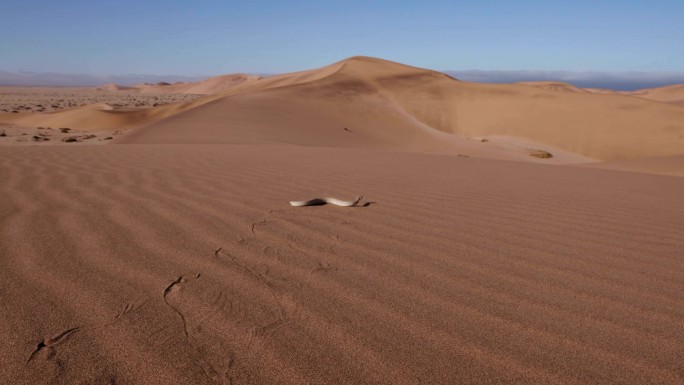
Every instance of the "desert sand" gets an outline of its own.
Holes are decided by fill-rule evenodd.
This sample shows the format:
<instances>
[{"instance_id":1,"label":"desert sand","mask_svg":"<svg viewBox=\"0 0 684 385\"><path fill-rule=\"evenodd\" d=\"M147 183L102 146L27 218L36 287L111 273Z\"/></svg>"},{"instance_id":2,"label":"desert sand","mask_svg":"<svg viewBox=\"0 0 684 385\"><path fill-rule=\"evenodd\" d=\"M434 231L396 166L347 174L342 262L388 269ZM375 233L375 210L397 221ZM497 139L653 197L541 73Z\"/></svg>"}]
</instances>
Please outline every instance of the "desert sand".
<instances>
[{"instance_id":1,"label":"desert sand","mask_svg":"<svg viewBox=\"0 0 684 385\"><path fill-rule=\"evenodd\" d=\"M320 69L262 78L248 77L194 100L146 108L105 105L80 106L56 112L0 114L0 123L13 134L0 138L0 260L1 336L7 347L0 354L0 383L209 384L515 384L684 384L684 179L682 173L684 108L670 103L632 96L559 91L527 85L491 85L462 82L441 73L359 56ZM364 195L360 207L291 207L287 201L326 197L351 199ZM119 131L111 140L95 138L73 142L57 141L61 126L82 135ZM18 142L23 132L49 132L56 140ZM553 154L550 158L530 156L541 151Z\"/></svg>"},{"instance_id":2,"label":"desert sand","mask_svg":"<svg viewBox=\"0 0 684 385\"><path fill-rule=\"evenodd\" d=\"M618 91L606 89L594 88L582 88L563 82L538 81L536 82L520 82L516 84L535 87L548 90L564 92L605 94L612 95L625 95L638 97L650 100L660 101L677 105L684 105L684 85L680 84L630 91Z\"/></svg>"},{"instance_id":3,"label":"desert sand","mask_svg":"<svg viewBox=\"0 0 684 385\"><path fill-rule=\"evenodd\" d=\"M677 85L673 85L655 88L639 90L626 93L627 94L653 100L666 102L684 106L684 85L678 83Z\"/></svg>"}]
</instances>

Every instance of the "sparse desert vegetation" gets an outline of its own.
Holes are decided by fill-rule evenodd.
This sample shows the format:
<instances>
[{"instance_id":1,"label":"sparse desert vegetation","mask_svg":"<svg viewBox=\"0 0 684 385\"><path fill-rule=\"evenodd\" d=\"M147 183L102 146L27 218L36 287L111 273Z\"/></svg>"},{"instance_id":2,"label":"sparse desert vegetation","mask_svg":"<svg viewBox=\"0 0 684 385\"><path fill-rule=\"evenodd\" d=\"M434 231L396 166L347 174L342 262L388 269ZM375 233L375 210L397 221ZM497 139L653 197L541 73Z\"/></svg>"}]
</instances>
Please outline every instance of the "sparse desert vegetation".
<instances>
[{"instance_id":1,"label":"sparse desert vegetation","mask_svg":"<svg viewBox=\"0 0 684 385\"><path fill-rule=\"evenodd\" d=\"M191 101L203 95L169 93L167 94L141 94L137 92L117 91L111 91L89 87L50 88L32 87L0 87L0 113L28 113L57 111L99 103L105 103L114 107L133 108L150 108L178 102Z\"/></svg>"},{"instance_id":2,"label":"sparse desert vegetation","mask_svg":"<svg viewBox=\"0 0 684 385\"><path fill-rule=\"evenodd\" d=\"M35 128L27 127L18 127L6 125L0 131L0 145L60 145L77 143L88 144L103 144L112 140L117 136L123 133L118 130L107 130L92 132L76 130L69 128L54 129L50 127L39 127Z\"/></svg>"}]
</instances>

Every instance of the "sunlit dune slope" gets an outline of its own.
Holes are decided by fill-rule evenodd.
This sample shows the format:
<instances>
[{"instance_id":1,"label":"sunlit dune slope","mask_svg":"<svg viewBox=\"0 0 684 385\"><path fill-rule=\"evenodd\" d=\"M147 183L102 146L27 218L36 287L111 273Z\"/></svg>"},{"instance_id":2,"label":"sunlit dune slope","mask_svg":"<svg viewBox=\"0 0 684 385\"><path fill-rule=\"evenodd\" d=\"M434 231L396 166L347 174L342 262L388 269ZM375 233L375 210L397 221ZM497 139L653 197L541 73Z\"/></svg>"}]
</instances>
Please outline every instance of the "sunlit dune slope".
<instances>
[{"instance_id":1,"label":"sunlit dune slope","mask_svg":"<svg viewBox=\"0 0 684 385\"><path fill-rule=\"evenodd\" d=\"M670 103L676 104L684 106L684 84L675 84L677 85L672 85L654 88L638 90L626 93L624 94L636 96L647 99Z\"/></svg>"}]
</instances>

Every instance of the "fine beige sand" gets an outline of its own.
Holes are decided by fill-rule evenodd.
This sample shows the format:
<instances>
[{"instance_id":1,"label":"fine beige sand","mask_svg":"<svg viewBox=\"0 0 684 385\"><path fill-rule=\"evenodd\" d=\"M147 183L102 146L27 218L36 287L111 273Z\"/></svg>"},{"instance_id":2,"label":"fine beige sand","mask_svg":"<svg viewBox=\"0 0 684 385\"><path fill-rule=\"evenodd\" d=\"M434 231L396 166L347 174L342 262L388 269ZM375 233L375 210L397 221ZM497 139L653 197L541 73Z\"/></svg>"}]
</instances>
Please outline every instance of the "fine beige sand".
<instances>
[{"instance_id":1,"label":"fine beige sand","mask_svg":"<svg viewBox=\"0 0 684 385\"><path fill-rule=\"evenodd\" d=\"M634 97L541 89L528 85L485 85L458 81L440 73L364 57L346 60L321 69L247 80L191 101L146 108L94 105L41 114L26 113L1 115L0 141L0 218L0 337L6 346L0 353L0 384L684 384L684 185L681 106ZM362 207L290 207L288 201L330 196L347 200L363 194ZM31 130L53 140L18 141ZM70 124L70 132L34 126L48 122L52 128ZM68 136L97 136L72 143L59 139ZM553 154L552 158L533 157L541 149ZM109 141L100 135L120 129Z\"/></svg>"},{"instance_id":2,"label":"fine beige sand","mask_svg":"<svg viewBox=\"0 0 684 385\"><path fill-rule=\"evenodd\" d=\"M671 103L674 104L684 106L684 84L676 84L678 85L673 85L655 88L645 89L630 92L626 94L653 100Z\"/></svg>"},{"instance_id":3,"label":"fine beige sand","mask_svg":"<svg viewBox=\"0 0 684 385\"><path fill-rule=\"evenodd\" d=\"M589 93L615 95L625 95L638 97L651 100L669 103L676 105L684 106L684 84L677 84L659 87L643 89L631 91L616 91L607 89L595 88L582 88L563 82L540 81L534 82L520 82L516 84L529 86L552 91L580 93Z\"/></svg>"},{"instance_id":4,"label":"fine beige sand","mask_svg":"<svg viewBox=\"0 0 684 385\"><path fill-rule=\"evenodd\" d=\"M679 176L684 176L684 155L677 155L679 156L658 157L608 162L585 163L583 166L597 168L620 170L653 174Z\"/></svg>"}]
</instances>

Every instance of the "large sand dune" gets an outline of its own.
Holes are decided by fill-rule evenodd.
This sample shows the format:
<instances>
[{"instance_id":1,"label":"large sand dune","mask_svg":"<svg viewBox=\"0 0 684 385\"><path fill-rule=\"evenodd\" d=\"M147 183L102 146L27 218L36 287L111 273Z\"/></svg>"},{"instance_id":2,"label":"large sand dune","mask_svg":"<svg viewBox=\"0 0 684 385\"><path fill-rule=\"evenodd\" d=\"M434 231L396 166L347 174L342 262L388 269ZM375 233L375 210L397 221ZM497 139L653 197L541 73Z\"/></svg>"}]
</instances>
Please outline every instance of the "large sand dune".
<instances>
[{"instance_id":1,"label":"large sand dune","mask_svg":"<svg viewBox=\"0 0 684 385\"><path fill-rule=\"evenodd\" d=\"M360 56L316 71L251 82L244 88L237 87L220 100L159 122L131 136L126 142L154 143L185 142L190 137L197 141L204 131L212 141L237 142L245 140L245 130L273 140L305 144L312 140L337 142L345 127L390 146L413 147L444 133L466 138L500 135L526 138L584 156L602 160L616 160L681 154L684 150L684 110L670 105L616 95L608 95L560 93L521 85L491 85L461 82L440 73ZM293 129L308 135L290 135ZM309 115L322 117L308 121ZM263 129L247 129L253 125Z\"/></svg>"}]
</instances>

